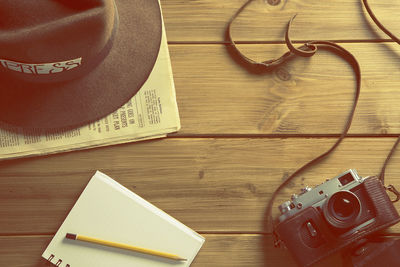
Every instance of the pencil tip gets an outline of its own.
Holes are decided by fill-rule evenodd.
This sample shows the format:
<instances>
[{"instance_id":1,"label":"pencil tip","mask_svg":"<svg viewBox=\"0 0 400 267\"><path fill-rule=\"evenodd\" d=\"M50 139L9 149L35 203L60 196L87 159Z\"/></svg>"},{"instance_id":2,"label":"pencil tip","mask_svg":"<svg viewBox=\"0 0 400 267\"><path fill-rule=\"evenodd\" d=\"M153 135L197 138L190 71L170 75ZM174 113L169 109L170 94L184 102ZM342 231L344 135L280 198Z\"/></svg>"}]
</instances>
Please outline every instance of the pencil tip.
<instances>
[{"instance_id":1,"label":"pencil tip","mask_svg":"<svg viewBox=\"0 0 400 267\"><path fill-rule=\"evenodd\" d=\"M71 239L75 240L77 235L76 234L68 233L67 232L66 237L67 239Z\"/></svg>"}]
</instances>

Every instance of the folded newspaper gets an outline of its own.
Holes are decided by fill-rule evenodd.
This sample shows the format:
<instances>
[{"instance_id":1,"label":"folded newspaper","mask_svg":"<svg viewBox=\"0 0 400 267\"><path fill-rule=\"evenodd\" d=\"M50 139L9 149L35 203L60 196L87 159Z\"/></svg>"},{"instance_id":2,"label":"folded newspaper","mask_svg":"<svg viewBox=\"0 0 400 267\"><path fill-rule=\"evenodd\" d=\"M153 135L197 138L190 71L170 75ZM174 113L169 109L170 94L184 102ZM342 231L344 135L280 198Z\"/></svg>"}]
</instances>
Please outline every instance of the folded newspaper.
<instances>
[{"instance_id":1,"label":"folded newspaper","mask_svg":"<svg viewBox=\"0 0 400 267\"><path fill-rule=\"evenodd\" d=\"M26 130L22 128L12 128L0 125L0 159L7 159L63 152L137 141L165 137L168 133L177 132L180 128L180 122L169 54L164 25L163 26L163 35L159 54L153 70L148 79L136 95L117 111L98 121L77 129L66 131L48 131L36 129Z\"/></svg>"}]
</instances>

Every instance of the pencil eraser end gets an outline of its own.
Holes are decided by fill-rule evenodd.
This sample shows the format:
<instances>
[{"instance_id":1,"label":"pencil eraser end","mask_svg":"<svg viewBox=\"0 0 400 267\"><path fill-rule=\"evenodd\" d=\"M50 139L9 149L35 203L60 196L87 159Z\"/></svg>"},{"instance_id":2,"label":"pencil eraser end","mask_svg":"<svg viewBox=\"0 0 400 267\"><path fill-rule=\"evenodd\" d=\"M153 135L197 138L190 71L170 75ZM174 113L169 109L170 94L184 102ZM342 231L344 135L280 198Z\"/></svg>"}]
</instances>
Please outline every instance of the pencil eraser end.
<instances>
[{"instance_id":1,"label":"pencil eraser end","mask_svg":"<svg viewBox=\"0 0 400 267\"><path fill-rule=\"evenodd\" d=\"M75 234L67 233L66 236L67 240L68 239L76 240L76 236L78 235Z\"/></svg>"}]
</instances>

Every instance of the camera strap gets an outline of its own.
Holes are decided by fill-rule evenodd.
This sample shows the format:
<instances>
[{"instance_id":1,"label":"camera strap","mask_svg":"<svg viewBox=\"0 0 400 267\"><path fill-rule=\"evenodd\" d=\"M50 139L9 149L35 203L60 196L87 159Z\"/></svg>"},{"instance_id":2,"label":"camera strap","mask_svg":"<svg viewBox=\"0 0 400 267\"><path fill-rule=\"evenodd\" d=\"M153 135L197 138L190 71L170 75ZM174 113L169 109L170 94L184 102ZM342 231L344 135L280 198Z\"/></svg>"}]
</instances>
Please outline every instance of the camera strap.
<instances>
[{"instance_id":1,"label":"camera strap","mask_svg":"<svg viewBox=\"0 0 400 267\"><path fill-rule=\"evenodd\" d=\"M398 44L400 45L400 39L397 37L392 33L385 27L383 25L376 17L369 5L367 0L362 0L364 6L369 15L376 25L387 35L394 41ZM379 177L383 185L386 183L384 183L385 175L385 171L388 163L396 148L400 141L400 136L398 136L398 138L394 144L387 157L382 167ZM385 188L396 196L396 199L391 202L396 202L400 200L400 192L396 190L396 189L393 185L389 185Z\"/></svg>"},{"instance_id":2,"label":"camera strap","mask_svg":"<svg viewBox=\"0 0 400 267\"><path fill-rule=\"evenodd\" d=\"M229 21L227 26L225 36L226 40L229 44L227 46L228 52L236 62L244 67L251 72L261 74L269 72L282 65L295 56L306 57L312 57L320 48L331 52L343 58L352 67L356 81L356 87L352 107L348 115L343 129L337 141L325 152L316 157L302 166L284 180L273 193L268 203L266 213L268 219L272 225L275 238L275 245L279 246L279 240L275 233L275 223L272 217L272 209L275 198L284 187L298 175L306 169L318 163L327 157L330 153L334 151L346 136L351 125L357 105L360 93L361 81L361 72L359 64L355 57L347 50L334 42L317 40L308 42L296 48L291 41L289 35L291 25L296 15L291 18L286 27L285 40L286 45L289 51L285 52L281 57L259 62L253 60L242 53L238 48L232 37L231 30L233 22L253 0L248 0L244 5L239 8ZM393 40L400 44L400 40L389 31L379 22L368 4L367 0L362 1L368 13L372 19L378 26L384 32ZM379 177L384 186L384 175L386 167L391 157L400 141L400 135L389 153L382 167ZM400 194L392 184L384 188L395 194L396 198L393 202L400 200Z\"/></svg>"}]
</instances>

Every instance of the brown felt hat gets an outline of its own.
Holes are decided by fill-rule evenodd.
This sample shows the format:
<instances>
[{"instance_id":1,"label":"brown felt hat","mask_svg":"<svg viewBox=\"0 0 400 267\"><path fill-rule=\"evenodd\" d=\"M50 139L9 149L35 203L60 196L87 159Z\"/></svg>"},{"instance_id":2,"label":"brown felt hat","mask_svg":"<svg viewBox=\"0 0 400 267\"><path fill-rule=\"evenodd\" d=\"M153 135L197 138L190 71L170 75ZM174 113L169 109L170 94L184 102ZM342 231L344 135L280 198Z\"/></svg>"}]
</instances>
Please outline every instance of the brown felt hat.
<instances>
[{"instance_id":1,"label":"brown felt hat","mask_svg":"<svg viewBox=\"0 0 400 267\"><path fill-rule=\"evenodd\" d=\"M160 8L158 0L0 0L0 121L8 124L30 128L49 128L76 127L102 118L125 104L142 86L151 72L157 58L160 46L162 29Z\"/></svg>"}]
</instances>

